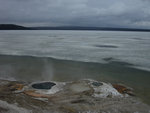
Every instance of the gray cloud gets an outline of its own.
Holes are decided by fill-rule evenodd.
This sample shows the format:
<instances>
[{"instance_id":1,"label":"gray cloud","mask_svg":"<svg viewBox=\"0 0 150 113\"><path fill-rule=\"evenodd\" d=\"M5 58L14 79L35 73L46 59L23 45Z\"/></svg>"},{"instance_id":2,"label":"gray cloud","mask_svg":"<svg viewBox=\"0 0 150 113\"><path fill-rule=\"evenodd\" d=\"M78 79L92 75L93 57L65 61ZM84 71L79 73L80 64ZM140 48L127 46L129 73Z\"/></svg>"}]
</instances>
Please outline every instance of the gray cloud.
<instances>
[{"instance_id":1,"label":"gray cloud","mask_svg":"<svg viewBox=\"0 0 150 113\"><path fill-rule=\"evenodd\" d=\"M148 0L0 0L0 23L10 23L21 24L29 26L46 26L44 25L51 26L68 25L89 26L100 26L121 27L131 27L146 28L150 28L150 1Z\"/></svg>"}]
</instances>

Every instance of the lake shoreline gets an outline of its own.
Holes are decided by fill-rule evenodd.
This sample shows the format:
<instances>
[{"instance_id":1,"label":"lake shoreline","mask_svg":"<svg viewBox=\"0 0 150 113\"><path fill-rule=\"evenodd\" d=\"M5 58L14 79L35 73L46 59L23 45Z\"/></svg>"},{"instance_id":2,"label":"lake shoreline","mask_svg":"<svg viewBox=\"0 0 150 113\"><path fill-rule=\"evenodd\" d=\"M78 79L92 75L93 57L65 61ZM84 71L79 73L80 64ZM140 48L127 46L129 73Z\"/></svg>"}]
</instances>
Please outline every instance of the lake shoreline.
<instances>
[{"instance_id":1,"label":"lake shoreline","mask_svg":"<svg viewBox=\"0 0 150 113\"><path fill-rule=\"evenodd\" d=\"M133 65L128 63L112 61L114 60L109 58L104 59L108 61L109 62L103 64L99 63L81 62L76 61L62 60L50 58L38 57L22 56L4 55L0 55L0 74L1 79L16 80L30 82L35 82L40 81L51 80L63 82L75 80L86 79L90 78L93 79L110 83L120 83L125 84L133 88L138 96L147 103L150 104L149 97L150 92L149 83L150 77L148 76L150 72L133 68L132 67Z\"/></svg>"},{"instance_id":2,"label":"lake shoreline","mask_svg":"<svg viewBox=\"0 0 150 113\"><path fill-rule=\"evenodd\" d=\"M38 113L46 113L51 112L64 113L68 112L73 113L96 113L100 112L123 113L140 112L145 113L149 112L150 108L150 106L147 105L143 103L136 97L128 95L126 91L130 91L130 88L125 91L123 86L118 84L118 85L121 89L117 90L110 84L102 82L89 79L86 79L82 80L75 81L69 82L65 82L67 83L61 82L49 81L49 85L52 83L56 84L50 88L46 89L48 85L47 82L42 81L40 82L29 83L25 82L15 81L0 80L0 109L3 113L12 112ZM33 88L33 85L37 85L41 87L39 87ZM121 90L126 92L120 92Z\"/></svg>"}]
</instances>

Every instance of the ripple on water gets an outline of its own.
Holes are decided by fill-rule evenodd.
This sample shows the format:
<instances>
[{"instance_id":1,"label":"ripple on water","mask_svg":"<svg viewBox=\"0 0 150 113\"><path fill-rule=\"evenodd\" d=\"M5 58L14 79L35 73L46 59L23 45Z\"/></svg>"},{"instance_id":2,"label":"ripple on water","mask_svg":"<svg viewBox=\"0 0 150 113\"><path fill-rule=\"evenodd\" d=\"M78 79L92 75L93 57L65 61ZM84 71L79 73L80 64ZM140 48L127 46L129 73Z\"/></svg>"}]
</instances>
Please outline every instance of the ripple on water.
<instances>
[{"instance_id":1,"label":"ripple on water","mask_svg":"<svg viewBox=\"0 0 150 113\"><path fill-rule=\"evenodd\" d=\"M118 48L118 46L112 45L94 45L94 47L105 48Z\"/></svg>"}]
</instances>

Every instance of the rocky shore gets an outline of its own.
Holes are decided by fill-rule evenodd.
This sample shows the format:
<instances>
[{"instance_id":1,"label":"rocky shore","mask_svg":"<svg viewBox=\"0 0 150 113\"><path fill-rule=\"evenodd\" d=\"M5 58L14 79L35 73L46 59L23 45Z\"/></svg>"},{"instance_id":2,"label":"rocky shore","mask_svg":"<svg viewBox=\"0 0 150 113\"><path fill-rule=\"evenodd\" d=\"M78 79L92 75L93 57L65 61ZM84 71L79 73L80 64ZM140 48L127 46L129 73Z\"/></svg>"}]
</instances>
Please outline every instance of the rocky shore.
<instances>
[{"instance_id":1,"label":"rocky shore","mask_svg":"<svg viewBox=\"0 0 150 113\"><path fill-rule=\"evenodd\" d=\"M34 83L25 83L27 82L14 81L0 80L0 113L150 113L150 106L149 106L145 104L136 97L132 90L132 89L120 84L112 84L86 79L87 80L83 80L68 82L63 82L45 81Z\"/></svg>"}]
</instances>

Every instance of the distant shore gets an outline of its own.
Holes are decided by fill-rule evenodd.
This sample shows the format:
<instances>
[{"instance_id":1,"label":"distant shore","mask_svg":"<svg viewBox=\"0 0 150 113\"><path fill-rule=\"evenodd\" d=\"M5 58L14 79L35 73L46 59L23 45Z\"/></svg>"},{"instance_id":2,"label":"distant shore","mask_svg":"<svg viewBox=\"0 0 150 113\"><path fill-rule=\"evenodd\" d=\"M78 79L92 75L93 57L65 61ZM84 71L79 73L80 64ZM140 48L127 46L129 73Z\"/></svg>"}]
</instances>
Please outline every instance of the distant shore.
<instances>
[{"instance_id":1,"label":"distant shore","mask_svg":"<svg viewBox=\"0 0 150 113\"><path fill-rule=\"evenodd\" d=\"M49 27L44 27L46 26L40 27L26 27L18 25L12 24L0 24L0 30L88 30L103 31L131 31L146 32L150 32L150 29L146 29L132 28L121 28L105 27L92 27L76 26L65 26Z\"/></svg>"}]
</instances>

